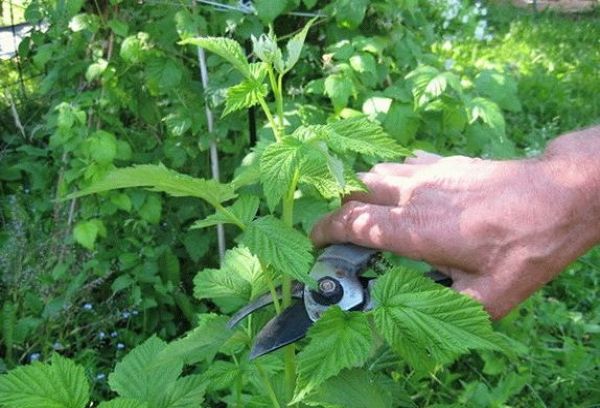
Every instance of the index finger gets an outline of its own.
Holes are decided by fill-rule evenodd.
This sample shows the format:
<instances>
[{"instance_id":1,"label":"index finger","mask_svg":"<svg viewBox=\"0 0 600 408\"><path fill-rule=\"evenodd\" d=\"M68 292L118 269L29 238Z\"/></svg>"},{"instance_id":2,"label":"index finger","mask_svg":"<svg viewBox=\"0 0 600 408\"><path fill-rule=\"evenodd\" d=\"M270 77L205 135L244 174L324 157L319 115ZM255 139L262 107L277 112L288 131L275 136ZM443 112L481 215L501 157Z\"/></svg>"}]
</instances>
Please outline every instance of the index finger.
<instances>
[{"instance_id":1,"label":"index finger","mask_svg":"<svg viewBox=\"0 0 600 408\"><path fill-rule=\"evenodd\" d=\"M345 204L338 210L326 216L315 225L311 233L311 238L317 247L335 243L351 243L375 249L391 251L401 255L415 259L423 259L422 246L423 242L418 225L414 224L414 219L404 207L393 207L350 201Z\"/></svg>"}]
</instances>

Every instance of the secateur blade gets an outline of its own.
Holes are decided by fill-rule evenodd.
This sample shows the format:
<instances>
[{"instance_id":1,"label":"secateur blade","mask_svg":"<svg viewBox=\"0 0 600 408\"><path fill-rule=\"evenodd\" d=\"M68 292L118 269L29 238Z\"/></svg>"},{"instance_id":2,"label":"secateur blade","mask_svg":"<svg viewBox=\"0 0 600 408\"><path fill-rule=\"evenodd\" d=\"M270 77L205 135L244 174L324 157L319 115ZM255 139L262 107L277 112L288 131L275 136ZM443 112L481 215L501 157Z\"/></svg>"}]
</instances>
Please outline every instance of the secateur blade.
<instances>
[{"instance_id":1,"label":"secateur blade","mask_svg":"<svg viewBox=\"0 0 600 408\"><path fill-rule=\"evenodd\" d=\"M271 293L266 293L255 300L251 303L245 306L233 315L228 322L227 325L231 329L247 316L255 311L273 303L274 301ZM303 284L295 283L292 289L292 297L296 299L301 299L303 292ZM276 290L276 294L279 300L282 298L282 291L280 286Z\"/></svg>"},{"instance_id":2,"label":"secateur blade","mask_svg":"<svg viewBox=\"0 0 600 408\"><path fill-rule=\"evenodd\" d=\"M250 359L254 359L258 357L271 352L296 341L304 337L313 323L307 313L303 302L300 301L285 309L281 314L274 317L261 329L256 338L249 357Z\"/></svg>"}]
</instances>

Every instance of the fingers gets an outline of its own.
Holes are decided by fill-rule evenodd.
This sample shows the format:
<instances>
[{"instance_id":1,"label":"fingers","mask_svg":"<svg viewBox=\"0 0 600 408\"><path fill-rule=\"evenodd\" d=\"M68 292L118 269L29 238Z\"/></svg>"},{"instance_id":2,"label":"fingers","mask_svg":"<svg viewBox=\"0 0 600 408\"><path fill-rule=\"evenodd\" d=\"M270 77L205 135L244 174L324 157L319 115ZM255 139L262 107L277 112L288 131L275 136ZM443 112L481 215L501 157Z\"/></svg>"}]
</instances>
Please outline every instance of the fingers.
<instances>
[{"instance_id":1,"label":"fingers","mask_svg":"<svg viewBox=\"0 0 600 408\"><path fill-rule=\"evenodd\" d=\"M359 192L353 193L343 200L344 202L355 201L366 203L376 204L386 206L395 206L402 202L403 190L406 192L406 188L408 184L407 178L382 176L383 175L372 173L362 173L358 175L368 188L368 192Z\"/></svg>"},{"instance_id":2,"label":"fingers","mask_svg":"<svg viewBox=\"0 0 600 408\"><path fill-rule=\"evenodd\" d=\"M432 164L442 159L442 156L420 150L413 151L414 157L410 157L405 160L404 164L415 165L425 165Z\"/></svg>"},{"instance_id":3,"label":"fingers","mask_svg":"<svg viewBox=\"0 0 600 408\"><path fill-rule=\"evenodd\" d=\"M410 177L414 175L417 171L421 170L425 166L421 165L404 164L394 163L379 163L371 168L370 173L372 173L384 176L403 177Z\"/></svg>"},{"instance_id":4,"label":"fingers","mask_svg":"<svg viewBox=\"0 0 600 408\"><path fill-rule=\"evenodd\" d=\"M351 201L345 204L338 210L330 214L317 223L311 233L311 238L317 247L333 243L353 243L357 245L391 251L401 255L421 260L420 241L418 235L410 217L402 207L391 207Z\"/></svg>"}]
</instances>

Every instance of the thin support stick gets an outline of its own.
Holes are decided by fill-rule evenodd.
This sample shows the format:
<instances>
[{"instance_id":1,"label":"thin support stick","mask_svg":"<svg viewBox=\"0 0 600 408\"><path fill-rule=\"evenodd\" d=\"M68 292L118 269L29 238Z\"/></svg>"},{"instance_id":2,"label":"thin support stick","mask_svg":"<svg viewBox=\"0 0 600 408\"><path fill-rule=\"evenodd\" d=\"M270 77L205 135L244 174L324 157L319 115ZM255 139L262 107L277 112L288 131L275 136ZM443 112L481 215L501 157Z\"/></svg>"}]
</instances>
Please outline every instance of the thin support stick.
<instances>
[{"instance_id":1,"label":"thin support stick","mask_svg":"<svg viewBox=\"0 0 600 408\"><path fill-rule=\"evenodd\" d=\"M220 178L218 151L216 142L213 140L210 145L210 153L211 171L213 179L218 182ZM206 92L208 85L208 75L206 63L206 59L204 51L201 47L197 47L197 51L201 77L203 88ZM222 264L225 252L225 234L223 224L217 224L217 233L219 257ZM207 100L205 103L205 108L207 121L207 125L209 133L212 133L214 129L214 117L212 111L209 106Z\"/></svg>"}]
</instances>

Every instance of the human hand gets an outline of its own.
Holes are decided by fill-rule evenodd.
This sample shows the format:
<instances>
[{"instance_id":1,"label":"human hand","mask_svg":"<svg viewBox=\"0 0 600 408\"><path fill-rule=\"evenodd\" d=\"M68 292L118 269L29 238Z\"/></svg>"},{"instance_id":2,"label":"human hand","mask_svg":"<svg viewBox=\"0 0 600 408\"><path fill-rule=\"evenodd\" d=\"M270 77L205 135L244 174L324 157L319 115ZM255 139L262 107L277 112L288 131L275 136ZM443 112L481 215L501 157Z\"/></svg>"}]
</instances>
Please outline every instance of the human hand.
<instances>
[{"instance_id":1,"label":"human hand","mask_svg":"<svg viewBox=\"0 0 600 408\"><path fill-rule=\"evenodd\" d=\"M585 201L580 188L545 158L515 161L492 161L457 156L444 158L420 151L415 157L407 159L404 164L383 163L360 175L370 192L351 194L340 209L319 221L312 231L311 237L317 246L347 242L392 252L415 259L424 260L452 278L453 288L480 301L494 319L501 318L540 287L549 281L597 241L597 231L590 232L590 220L581 207Z\"/></svg>"}]
</instances>

